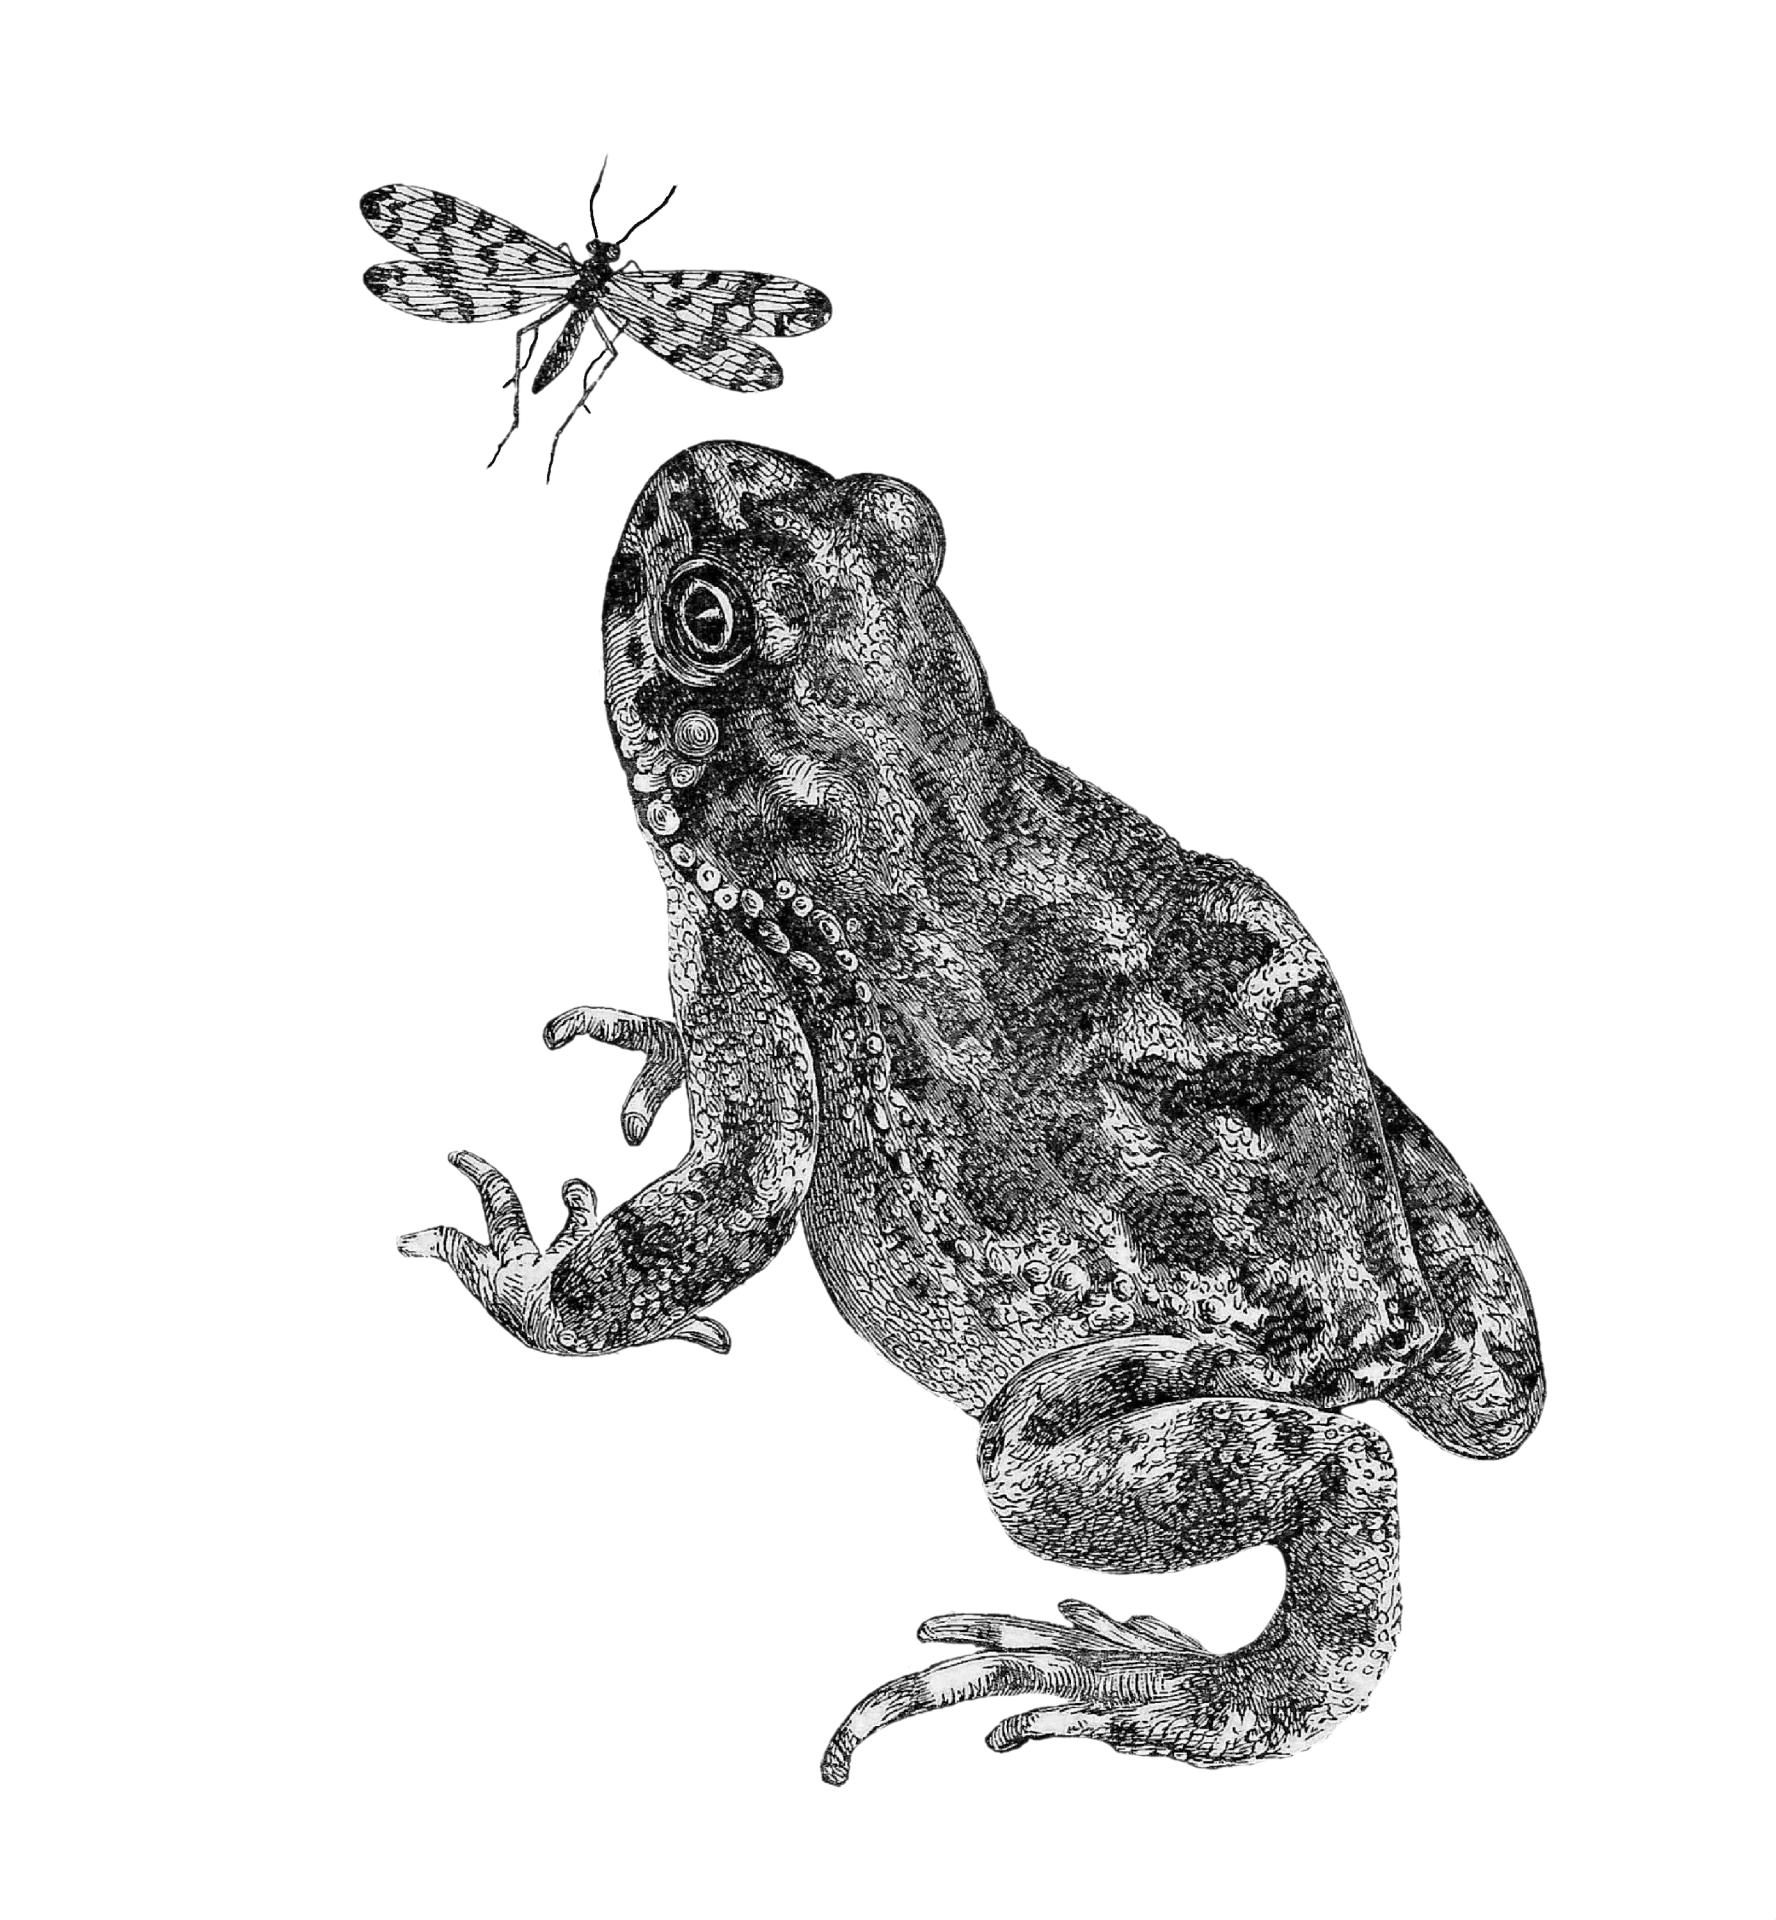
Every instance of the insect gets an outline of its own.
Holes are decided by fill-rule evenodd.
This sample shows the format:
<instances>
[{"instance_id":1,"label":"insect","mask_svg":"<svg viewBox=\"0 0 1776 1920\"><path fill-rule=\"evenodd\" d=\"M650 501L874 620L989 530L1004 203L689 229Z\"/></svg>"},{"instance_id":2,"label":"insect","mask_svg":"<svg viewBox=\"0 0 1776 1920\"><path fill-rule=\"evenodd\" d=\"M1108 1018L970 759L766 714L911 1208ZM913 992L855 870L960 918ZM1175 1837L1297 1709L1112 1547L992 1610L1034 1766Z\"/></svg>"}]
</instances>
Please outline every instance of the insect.
<instances>
[{"instance_id":1,"label":"insect","mask_svg":"<svg viewBox=\"0 0 1776 1920\"><path fill-rule=\"evenodd\" d=\"M595 203L606 171L602 165L588 202L593 236L584 260L575 260L570 242L555 246L449 193L400 184L380 186L361 197L361 212L374 231L414 258L374 264L363 277L372 294L404 312L449 323L479 323L537 313L516 334L512 422L487 463L491 466L519 424L521 384L545 326L565 311L567 319L544 356L530 390L539 393L569 367L590 324L602 346L584 372L581 392L550 443L549 477L561 436L615 360L619 335L632 338L688 375L737 392L767 391L781 384L782 368L759 338L804 334L824 325L832 305L820 290L794 279L741 270L644 269L617 263L630 236L669 204L677 187L614 242L599 238Z\"/></svg>"}]
</instances>

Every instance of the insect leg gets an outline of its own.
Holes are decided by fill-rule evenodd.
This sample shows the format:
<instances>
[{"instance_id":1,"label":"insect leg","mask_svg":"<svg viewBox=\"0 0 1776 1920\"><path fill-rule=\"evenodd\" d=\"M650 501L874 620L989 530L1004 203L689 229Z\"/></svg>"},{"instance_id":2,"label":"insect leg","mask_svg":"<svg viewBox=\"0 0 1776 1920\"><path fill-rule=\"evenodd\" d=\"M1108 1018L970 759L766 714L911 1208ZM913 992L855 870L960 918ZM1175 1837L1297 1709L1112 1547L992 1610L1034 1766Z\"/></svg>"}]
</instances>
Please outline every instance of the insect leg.
<instances>
[{"instance_id":1,"label":"insect leg","mask_svg":"<svg viewBox=\"0 0 1776 1920\"><path fill-rule=\"evenodd\" d=\"M512 422L488 461L489 468L495 463L504 446L519 425L521 380L530 363L543 326L561 310L564 302L520 329L515 337L515 372L504 384L512 387L514 396Z\"/></svg>"},{"instance_id":2,"label":"insect leg","mask_svg":"<svg viewBox=\"0 0 1776 1920\"><path fill-rule=\"evenodd\" d=\"M617 343L605 326L602 314L594 309L592 315L592 323L602 341L602 350L587 366L580 395L558 428L552 441L545 481L551 478L557 448L562 435L575 416L586 407L594 389L617 357Z\"/></svg>"}]
</instances>

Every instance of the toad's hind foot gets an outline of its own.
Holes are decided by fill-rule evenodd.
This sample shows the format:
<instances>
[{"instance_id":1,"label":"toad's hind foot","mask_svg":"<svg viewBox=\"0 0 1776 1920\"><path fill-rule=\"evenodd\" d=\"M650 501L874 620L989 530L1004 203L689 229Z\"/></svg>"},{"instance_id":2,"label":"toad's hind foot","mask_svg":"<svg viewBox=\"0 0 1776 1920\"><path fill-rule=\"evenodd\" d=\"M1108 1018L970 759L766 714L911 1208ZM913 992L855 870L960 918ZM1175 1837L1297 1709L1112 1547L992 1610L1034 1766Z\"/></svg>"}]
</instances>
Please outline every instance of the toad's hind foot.
<instances>
[{"instance_id":1,"label":"toad's hind foot","mask_svg":"<svg viewBox=\"0 0 1776 1920\"><path fill-rule=\"evenodd\" d=\"M1001 1614L955 1614L933 1617L918 1629L921 1640L970 1644L976 1651L887 1683L873 1691L850 1713L826 1749L820 1772L828 1784L844 1785L855 1749L874 1732L917 1714L975 1699L1035 1692L1062 1695L1065 1704L1029 1709L1000 1722L986 1737L993 1751L1011 1751L1031 1740L1075 1736L1094 1737L1126 1752L1171 1752L1152 1710L1214 1687L1213 1670L1227 1665L1190 1636L1148 1614L1119 1621L1090 1604L1072 1599L1059 1604L1067 1625Z\"/></svg>"},{"instance_id":2,"label":"toad's hind foot","mask_svg":"<svg viewBox=\"0 0 1776 1920\"><path fill-rule=\"evenodd\" d=\"M985 1737L990 1750L1007 1753L1035 1740L1085 1736L1126 1754L1169 1758L1213 1768L1299 1751L1324 1736L1342 1717L1361 1706L1369 1685L1327 1689L1289 1668L1280 1636L1267 1636L1233 1656L1216 1656L1187 1634L1148 1614L1120 1621L1081 1601L1062 1601L1067 1627L1005 1614L940 1615L920 1627L921 1640L968 1642L976 1651L884 1684L855 1706L829 1744L820 1771L827 1784L845 1784L855 1750L870 1735L914 1715L976 1699L1034 1693L1060 1696L1060 1704L1031 1707L998 1723Z\"/></svg>"}]
</instances>

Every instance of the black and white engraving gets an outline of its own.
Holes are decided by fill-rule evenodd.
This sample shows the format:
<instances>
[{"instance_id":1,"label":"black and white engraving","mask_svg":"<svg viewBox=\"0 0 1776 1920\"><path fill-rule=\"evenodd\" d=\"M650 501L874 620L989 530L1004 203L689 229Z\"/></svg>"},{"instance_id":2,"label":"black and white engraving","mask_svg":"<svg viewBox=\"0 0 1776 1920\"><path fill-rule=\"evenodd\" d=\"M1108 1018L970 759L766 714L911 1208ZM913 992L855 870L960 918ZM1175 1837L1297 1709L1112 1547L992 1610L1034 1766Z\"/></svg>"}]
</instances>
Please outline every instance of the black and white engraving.
<instances>
[{"instance_id":1,"label":"black and white engraving","mask_svg":"<svg viewBox=\"0 0 1776 1920\"><path fill-rule=\"evenodd\" d=\"M678 369L709 384L739 392L769 391L782 383L782 366L760 340L808 333L831 318L831 302L815 287L781 276L735 270L653 269L617 264L630 236L671 202L676 187L614 242L598 238L595 202L605 174L602 165L588 202L592 237L584 261L574 259L570 242L555 246L464 200L425 188L392 184L365 193L359 207L372 229L414 259L381 263L365 270L364 284L379 298L404 312L449 323L470 324L536 314L516 334L512 421L488 462L492 465L519 424L521 384L544 326L564 313L568 316L538 369L530 390L539 394L571 364L589 325L602 344L584 372L581 392L551 441L547 478L563 432L616 359L618 336L629 336Z\"/></svg>"},{"instance_id":2,"label":"black and white engraving","mask_svg":"<svg viewBox=\"0 0 1776 1920\"><path fill-rule=\"evenodd\" d=\"M1479 1459L1509 1455L1535 1427L1544 1389L1534 1318L1517 1264L1486 1207L1439 1139L1366 1064L1326 959L1275 891L1236 863L1198 853L1036 750L996 707L978 656L937 584L945 543L936 510L914 487L876 474L837 479L782 452L718 441L679 454L635 503L609 573L604 619L607 717L667 893L672 1020L581 1006L548 1022L551 1049L584 1035L643 1055L622 1128L636 1142L682 1084L691 1143L677 1168L599 1218L585 1182L566 1184L566 1224L540 1247L509 1182L476 1154L453 1155L485 1206L486 1244L448 1226L407 1236L404 1252L443 1259L500 1324L541 1353L588 1356L673 1338L726 1351L712 1307L778 1253L799 1220L814 1264L844 1319L896 1365L979 1420L978 1467L1000 1524L1033 1553L1091 1574L1199 1566L1266 1542L1286 1559L1286 1596L1259 1637L1223 1656L1161 1619L1064 1600L1054 1622L983 1611L938 1614L918 1631L954 1654L867 1693L831 1737L821 1771L842 1784L861 1742L903 1718L980 1696L1028 1697L987 1738L997 1752L1059 1736L1215 1767L1300 1751L1366 1704L1399 1632L1395 1479L1389 1445L1351 1409L1383 1400L1440 1445ZM433 266L426 298L477 305L531 285L522 261L470 288ZM386 216L408 239L437 230L394 199Z\"/></svg>"}]
</instances>

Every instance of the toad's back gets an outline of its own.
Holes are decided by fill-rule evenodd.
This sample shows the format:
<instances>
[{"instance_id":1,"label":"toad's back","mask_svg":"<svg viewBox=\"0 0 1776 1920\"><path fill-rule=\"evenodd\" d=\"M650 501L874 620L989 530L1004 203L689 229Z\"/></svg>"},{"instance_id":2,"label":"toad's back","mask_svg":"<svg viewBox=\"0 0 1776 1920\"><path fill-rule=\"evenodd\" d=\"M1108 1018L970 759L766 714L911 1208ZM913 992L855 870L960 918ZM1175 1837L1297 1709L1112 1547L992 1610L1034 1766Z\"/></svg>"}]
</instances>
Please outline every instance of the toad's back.
<instances>
[{"instance_id":1,"label":"toad's back","mask_svg":"<svg viewBox=\"0 0 1776 1920\"><path fill-rule=\"evenodd\" d=\"M1244 868L1184 850L1141 815L1034 753L1016 729L988 710L967 758L955 746L917 772L927 828L847 873L835 890L873 996L830 1012L815 1038L825 1117L814 1186L803 1216L817 1264L846 1318L926 1383L975 1408L1035 1354L1129 1331L1234 1335L1261 1352L1304 1398L1337 1405L1375 1394L1434 1339L1442 1323L1414 1253L1365 1066L1325 959L1281 900Z\"/></svg>"}]
</instances>

